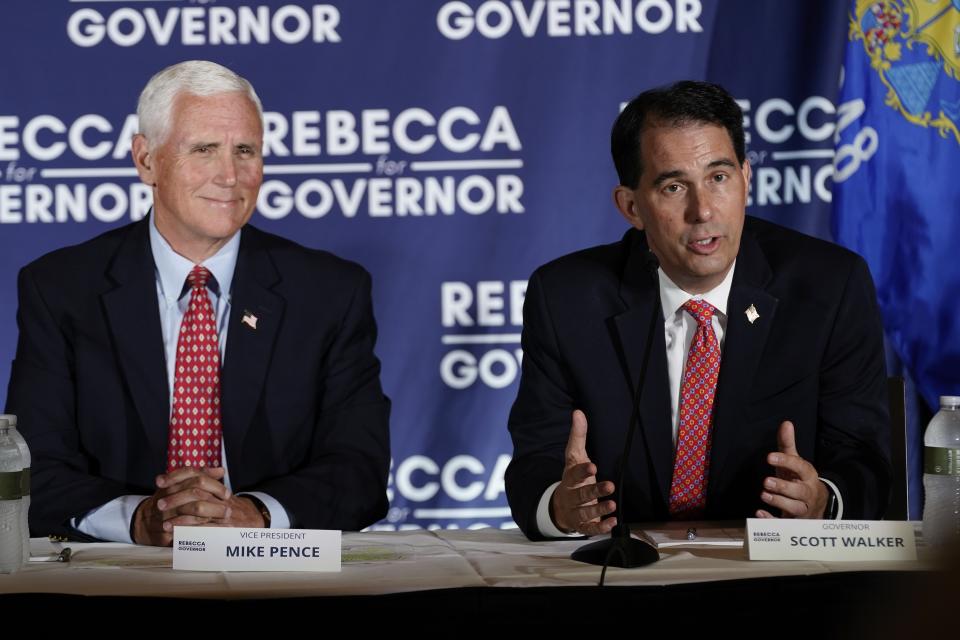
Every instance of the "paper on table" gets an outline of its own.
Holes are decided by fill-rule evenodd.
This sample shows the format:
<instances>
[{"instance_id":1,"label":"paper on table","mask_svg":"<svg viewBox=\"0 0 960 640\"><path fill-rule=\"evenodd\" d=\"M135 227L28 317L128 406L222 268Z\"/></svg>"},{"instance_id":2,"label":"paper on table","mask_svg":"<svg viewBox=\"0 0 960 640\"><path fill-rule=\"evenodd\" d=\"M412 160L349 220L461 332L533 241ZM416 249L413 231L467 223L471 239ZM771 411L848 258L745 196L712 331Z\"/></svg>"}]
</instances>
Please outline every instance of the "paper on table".
<instances>
[{"instance_id":1,"label":"paper on table","mask_svg":"<svg viewBox=\"0 0 960 640\"><path fill-rule=\"evenodd\" d=\"M70 566L75 569L108 569L131 568L169 568L172 564L172 556L170 548L144 546L121 543L85 543L71 542L67 543L72 550ZM45 538L31 538L31 556L41 556L55 554L64 548L65 544L52 542Z\"/></svg>"},{"instance_id":2,"label":"paper on table","mask_svg":"<svg viewBox=\"0 0 960 640\"><path fill-rule=\"evenodd\" d=\"M641 530L657 544L658 548L693 546L743 547L744 542L742 529L712 526L704 526L700 523L669 523L661 527L645 527ZM689 536L687 532L692 532L695 536Z\"/></svg>"}]
</instances>

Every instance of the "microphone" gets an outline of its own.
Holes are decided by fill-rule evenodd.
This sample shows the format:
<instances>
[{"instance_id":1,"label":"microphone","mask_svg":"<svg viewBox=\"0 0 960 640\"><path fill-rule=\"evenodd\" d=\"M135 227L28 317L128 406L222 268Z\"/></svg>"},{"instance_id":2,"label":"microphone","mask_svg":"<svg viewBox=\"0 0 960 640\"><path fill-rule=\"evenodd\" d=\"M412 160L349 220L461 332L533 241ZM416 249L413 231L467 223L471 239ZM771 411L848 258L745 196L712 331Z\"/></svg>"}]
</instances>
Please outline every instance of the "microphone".
<instances>
[{"instance_id":1,"label":"microphone","mask_svg":"<svg viewBox=\"0 0 960 640\"><path fill-rule=\"evenodd\" d=\"M662 330L662 323L657 321L661 314L660 295L656 295L656 302L653 306L647 335L645 355L639 371L637 384L633 392L633 406L625 437L625 441L621 456L618 461L618 479L615 492L617 507L616 514L618 522L611 531L609 538L586 544L575 551L571 556L572 560L603 566L600 583L602 587L607 566L614 566L624 568L633 568L648 565L660 559L655 543L644 535L642 539L632 537L625 516L625 472L636 426L641 425L640 406L643 388L654 336L657 329ZM644 268L653 278L657 278L658 260L651 250L644 257Z\"/></svg>"}]
</instances>

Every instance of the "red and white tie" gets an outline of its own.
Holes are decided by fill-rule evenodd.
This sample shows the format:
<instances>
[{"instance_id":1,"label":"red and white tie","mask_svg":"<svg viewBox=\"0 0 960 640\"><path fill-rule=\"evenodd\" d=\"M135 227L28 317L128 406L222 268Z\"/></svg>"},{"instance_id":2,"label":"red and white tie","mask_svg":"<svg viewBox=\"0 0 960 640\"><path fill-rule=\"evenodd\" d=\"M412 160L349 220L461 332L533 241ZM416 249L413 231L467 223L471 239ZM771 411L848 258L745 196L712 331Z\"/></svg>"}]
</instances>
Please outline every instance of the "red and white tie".
<instances>
[{"instance_id":1,"label":"red and white tie","mask_svg":"<svg viewBox=\"0 0 960 640\"><path fill-rule=\"evenodd\" d=\"M204 267L196 265L187 277L191 289L189 304L182 320L178 338L174 377L173 409L171 415L168 444L167 473L181 467L218 467L221 459L220 360L215 314L206 289L211 273Z\"/></svg>"},{"instance_id":2,"label":"red and white tie","mask_svg":"<svg viewBox=\"0 0 960 640\"><path fill-rule=\"evenodd\" d=\"M669 511L671 516L678 519L695 519L702 516L706 505L706 492L712 431L712 416L721 358L720 348L710 320L717 310L705 301L691 299L682 306L697 322L697 327L689 350L681 388L678 432L674 467L669 502Z\"/></svg>"}]
</instances>

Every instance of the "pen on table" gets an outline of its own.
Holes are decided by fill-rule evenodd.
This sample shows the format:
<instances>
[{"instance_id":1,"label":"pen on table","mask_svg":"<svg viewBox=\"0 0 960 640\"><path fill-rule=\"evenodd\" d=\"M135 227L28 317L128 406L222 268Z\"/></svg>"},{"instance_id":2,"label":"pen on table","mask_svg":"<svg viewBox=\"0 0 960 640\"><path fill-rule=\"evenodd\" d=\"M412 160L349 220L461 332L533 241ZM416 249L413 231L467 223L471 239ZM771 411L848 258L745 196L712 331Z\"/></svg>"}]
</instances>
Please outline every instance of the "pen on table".
<instances>
[{"instance_id":1,"label":"pen on table","mask_svg":"<svg viewBox=\"0 0 960 640\"><path fill-rule=\"evenodd\" d=\"M69 547L65 547L61 551L45 555L37 556L32 556L30 559L31 562L69 562L72 555L72 549Z\"/></svg>"}]
</instances>

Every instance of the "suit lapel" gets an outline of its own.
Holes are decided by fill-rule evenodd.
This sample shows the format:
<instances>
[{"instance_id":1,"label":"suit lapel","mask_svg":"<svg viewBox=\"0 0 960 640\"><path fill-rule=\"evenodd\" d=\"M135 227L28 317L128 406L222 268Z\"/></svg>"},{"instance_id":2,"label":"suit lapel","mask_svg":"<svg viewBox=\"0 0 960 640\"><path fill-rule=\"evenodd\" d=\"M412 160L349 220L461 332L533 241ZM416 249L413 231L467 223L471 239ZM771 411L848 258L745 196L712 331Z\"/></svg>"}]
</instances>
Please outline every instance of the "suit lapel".
<instances>
[{"instance_id":1,"label":"suit lapel","mask_svg":"<svg viewBox=\"0 0 960 640\"><path fill-rule=\"evenodd\" d=\"M231 307L222 385L224 441L232 443L227 449L229 468L239 471L243 441L250 427L259 402L285 305L284 299L270 289L280 280L280 276L267 250L263 245L261 232L248 226L243 229L231 297Z\"/></svg>"},{"instance_id":2,"label":"suit lapel","mask_svg":"<svg viewBox=\"0 0 960 640\"><path fill-rule=\"evenodd\" d=\"M166 455L166 442L168 433L169 395L159 313L155 267L149 240L149 216L134 227L121 245L107 270L107 277L117 286L101 295L108 322L108 328L114 342L118 360L130 393L153 450L152 458L160 461L161 467Z\"/></svg>"},{"instance_id":3,"label":"suit lapel","mask_svg":"<svg viewBox=\"0 0 960 640\"><path fill-rule=\"evenodd\" d=\"M742 238L727 308L728 319L724 342L714 413L710 468L710 477L717 477L722 473L727 456L737 445L743 428L741 411L751 387L772 326L778 300L764 289L773 274L759 245L746 228ZM756 313L752 323L746 311L752 306ZM708 504L710 504L711 492L716 483L708 483Z\"/></svg>"},{"instance_id":4,"label":"suit lapel","mask_svg":"<svg viewBox=\"0 0 960 640\"><path fill-rule=\"evenodd\" d=\"M611 318L613 340L629 385L631 400L646 356L647 337L653 321L653 339L640 404L641 427L638 434L644 440L649 460L639 460L631 453L633 469L637 465L652 464L664 505L669 493L673 464L673 447L670 423L670 406L664 333L660 308L658 281L655 274L647 267L646 256L648 249L642 235L630 231L624 241L632 242L620 285L620 296L627 309Z\"/></svg>"}]
</instances>

